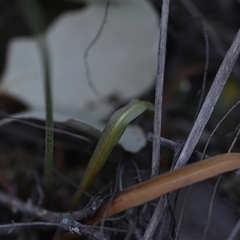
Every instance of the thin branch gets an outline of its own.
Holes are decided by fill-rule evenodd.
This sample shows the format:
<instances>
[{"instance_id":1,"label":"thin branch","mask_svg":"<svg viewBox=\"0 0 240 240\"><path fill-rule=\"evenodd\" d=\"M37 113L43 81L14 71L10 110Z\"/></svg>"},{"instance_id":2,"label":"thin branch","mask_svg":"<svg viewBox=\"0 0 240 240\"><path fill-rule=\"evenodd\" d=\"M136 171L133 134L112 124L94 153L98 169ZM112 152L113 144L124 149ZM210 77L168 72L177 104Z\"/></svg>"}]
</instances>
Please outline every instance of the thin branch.
<instances>
[{"instance_id":1,"label":"thin branch","mask_svg":"<svg viewBox=\"0 0 240 240\"><path fill-rule=\"evenodd\" d=\"M77 131L78 130L74 129L74 132L69 132L71 131L61 129L55 127L60 127L64 126L65 128L65 120L64 122L54 121L54 125L56 126L50 127L43 126L39 123L32 123L35 121L41 121L41 119L39 119L32 117L16 117L13 115L9 115L4 112L0 111L0 116L5 118L0 120L0 127L6 124L10 124L12 120L28 126L43 130L50 130L56 133L62 134L68 136L70 136L77 139L91 143L93 142L88 138L80 135L81 134L76 133ZM71 129L72 129L72 127L68 127Z\"/></svg>"},{"instance_id":2,"label":"thin branch","mask_svg":"<svg viewBox=\"0 0 240 240\"><path fill-rule=\"evenodd\" d=\"M210 202L209 207L207 219L206 223L202 237L202 240L205 240L208 232L209 230L210 225L212 216L213 206L215 198L217 191L217 189L219 185L222 175L220 175L217 180L216 184L215 184L214 188ZM228 152L229 154L232 150L236 142L239 139L240 129L238 125L238 130L236 135L229 149L228 148ZM238 103L233 106L227 113L224 117L225 117L236 107L239 102L238 100ZM225 118L222 118L220 122L214 130L217 129L217 128L220 124Z\"/></svg>"},{"instance_id":3,"label":"thin branch","mask_svg":"<svg viewBox=\"0 0 240 240\"><path fill-rule=\"evenodd\" d=\"M81 211L75 211L70 213L66 212L66 213L55 212L49 211L40 207L33 205L30 201L26 203L23 202L17 198L8 195L1 191L0 192L0 204L6 206L10 209L14 209L15 212L20 212L24 214L29 215L42 221L52 222L53 223L57 223L61 222L63 218L71 218L79 221L86 218L88 215L92 215L94 211L91 207L91 206Z\"/></svg>"},{"instance_id":4,"label":"thin branch","mask_svg":"<svg viewBox=\"0 0 240 240\"><path fill-rule=\"evenodd\" d=\"M217 30L214 29L208 20L201 12L197 7L194 2L195 1L188 0L190 1L180 0L182 4L191 15L193 18L200 17L203 21L204 25L206 28L209 34L211 40L215 48L221 57L224 57L227 50L224 43L219 35ZM238 63L237 66L237 67L233 69L233 73L238 77L240 76L239 65Z\"/></svg>"},{"instance_id":5,"label":"thin branch","mask_svg":"<svg viewBox=\"0 0 240 240\"><path fill-rule=\"evenodd\" d=\"M207 217L207 219L204 230L202 236L201 240L206 240L207 234L208 233L211 222L212 216L213 208L215 197L217 193L217 189L221 180L222 175L218 176L218 178L213 190L213 191L209 205Z\"/></svg>"},{"instance_id":6,"label":"thin branch","mask_svg":"<svg viewBox=\"0 0 240 240\"><path fill-rule=\"evenodd\" d=\"M44 222L31 222L17 223L13 222L10 224L4 224L0 225L0 233L3 234L8 234L8 235L13 233L24 227L36 227L55 228L59 228L59 227L72 233L80 235L83 235L90 238L90 239L101 240L109 240L108 236L107 236L100 234L98 230L88 226L79 223L79 222L69 219L65 218L60 223ZM113 229L109 229L107 230L112 230L113 232Z\"/></svg>"},{"instance_id":7,"label":"thin branch","mask_svg":"<svg viewBox=\"0 0 240 240\"><path fill-rule=\"evenodd\" d=\"M232 230L228 238L227 239L227 240L231 240L238 239L236 237L239 232L240 232L240 219L239 219Z\"/></svg>"},{"instance_id":8,"label":"thin branch","mask_svg":"<svg viewBox=\"0 0 240 240\"><path fill-rule=\"evenodd\" d=\"M218 129L219 127L222 123L230 114L240 103L240 100L238 100L228 111L221 119L218 123L214 129L211 133L205 146L203 152L203 156L204 156L206 152L210 142L213 136ZM227 151L230 152L231 152L231 150Z\"/></svg>"},{"instance_id":9,"label":"thin branch","mask_svg":"<svg viewBox=\"0 0 240 240\"><path fill-rule=\"evenodd\" d=\"M234 40L223 61L218 71L211 87L199 114L189 136L183 149L181 153L175 168L176 169L185 165L189 159L197 143L200 138L203 131L214 109L216 103L219 98L221 93L230 74L239 55L240 51L240 29L239 29Z\"/></svg>"},{"instance_id":10,"label":"thin branch","mask_svg":"<svg viewBox=\"0 0 240 240\"><path fill-rule=\"evenodd\" d=\"M209 64L209 60L210 50L208 34L206 29L202 21L200 19L199 24L202 29L205 42L206 49L205 52L205 61L204 72L203 81L201 89L201 94L197 111L196 116L199 114L200 109L201 109L204 98L206 85L207 76Z\"/></svg>"},{"instance_id":11,"label":"thin branch","mask_svg":"<svg viewBox=\"0 0 240 240\"><path fill-rule=\"evenodd\" d=\"M152 178L159 175L160 156L161 138L161 132L162 110L163 89L164 79L166 53L167 37L168 24L169 10L170 0L162 0L162 7L160 27L159 49L158 50L158 67L156 83L155 100L154 128L153 143L152 163L151 176ZM164 197L161 197L155 209L152 217L144 234L143 239L152 239L159 222L159 219L161 219L161 214L164 210L163 206L166 201Z\"/></svg>"},{"instance_id":12,"label":"thin branch","mask_svg":"<svg viewBox=\"0 0 240 240\"><path fill-rule=\"evenodd\" d=\"M29 201L25 203L18 199L14 197L8 195L0 191L0 204L6 206L10 209L16 213L20 212L25 215L29 215L36 219L41 221L45 221L47 223L40 223L36 222L30 223L14 223L0 226L0 230L6 228L8 231L15 228L17 226L21 227L22 226L30 226L39 225L61 227L68 231L90 237L94 239L107 239L109 238L99 232L99 227L88 226L81 224L78 222L89 217L93 215L95 211L102 204L101 200L96 207L95 204L81 211L67 212L54 212L38 207L34 205ZM105 230L116 231L121 231L121 230L110 228L104 228ZM101 237L104 236L104 238Z\"/></svg>"},{"instance_id":13,"label":"thin branch","mask_svg":"<svg viewBox=\"0 0 240 240\"><path fill-rule=\"evenodd\" d=\"M178 240L179 238L179 233L182 221L183 216L187 201L189 195L192 187L191 185L188 189L183 201L181 209L179 216L178 222L177 225L176 232L174 240Z\"/></svg>"},{"instance_id":14,"label":"thin branch","mask_svg":"<svg viewBox=\"0 0 240 240\"><path fill-rule=\"evenodd\" d=\"M176 145L181 144L183 143L181 142L176 141L176 142L163 137L161 137L161 146L173 151L177 150L176 149ZM211 156L204 153L202 153L196 150L194 150L191 156L191 159L196 160L194 161L210 158ZM147 135L147 139L148 141L152 141L153 139L153 135L152 133L148 133Z\"/></svg>"},{"instance_id":15,"label":"thin branch","mask_svg":"<svg viewBox=\"0 0 240 240\"><path fill-rule=\"evenodd\" d=\"M9 234L7 235L14 233L19 230L23 228L24 227L34 227L32 226L40 227L53 228L60 227L60 224L58 223L39 222L35 222L25 223L27 222L21 223L17 223L13 222L10 224L1 224L0 227L0 234Z\"/></svg>"},{"instance_id":16,"label":"thin branch","mask_svg":"<svg viewBox=\"0 0 240 240\"><path fill-rule=\"evenodd\" d=\"M165 63L166 54L167 34L168 25L169 7L169 0L164 0L162 4L162 10L160 26L160 36L159 40L158 59L158 67L156 83L155 99L155 103L154 126L153 146L152 161L152 165L151 176L152 178L158 175L159 175L160 156L161 134L161 126L162 110L163 88L164 77Z\"/></svg>"},{"instance_id":17,"label":"thin branch","mask_svg":"<svg viewBox=\"0 0 240 240\"><path fill-rule=\"evenodd\" d=\"M143 239L144 240L148 240L153 239L153 237L159 223L159 221L162 221L164 225L164 219L163 217L166 212L165 213L165 208L167 204L166 197L168 196L166 195L162 197L159 200L155 209L152 217L144 234Z\"/></svg>"},{"instance_id":18,"label":"thin branch","mask_svg":"<svg viewBox=\"0 0 240 240\"><path fill-rule=\"evenodd\" d=\"M100 100L101 100L105 99L103 97L96 87L92 79L91 74L90 68L88 60L88 55L90 51L96 43L100 37L102 33L107 20L108 13L110 2L110 0L107 0L105 8L104 16L99 29L95 37L94 38L87 47L84 53L84 57L83 57L86 74L87 82L94 95Z\"/></svg>"}]
</instances>

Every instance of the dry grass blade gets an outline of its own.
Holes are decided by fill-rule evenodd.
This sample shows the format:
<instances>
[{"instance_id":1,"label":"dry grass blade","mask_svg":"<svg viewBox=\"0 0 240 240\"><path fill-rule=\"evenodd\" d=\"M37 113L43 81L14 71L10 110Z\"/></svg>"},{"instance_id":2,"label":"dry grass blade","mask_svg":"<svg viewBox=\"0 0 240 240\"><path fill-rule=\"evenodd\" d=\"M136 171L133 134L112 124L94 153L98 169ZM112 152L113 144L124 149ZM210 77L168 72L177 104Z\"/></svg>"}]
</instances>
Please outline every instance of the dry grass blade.
<instances>
[{"instance_id":1,"label":"dry grass blade","mask_svg":"<svg viewBox=\"0 0 240 240\"><path fill-rule=\"evenodd\" d=\"M112 200L107 201L97 212L94 216L89 222L89 224L95 224L99 222L104 216L109 217L130 208L135 207L148 202L157 198L167 193L171 192L180 188L188 186L193 184L210 178L219 174L234 170L240 168L240 153L229 153L227 154L218 155L207 160L201 161L167 173L161 175L157 177L144 182L133 186L128 188L121 192Z\"/></svg>"}]
</instances>

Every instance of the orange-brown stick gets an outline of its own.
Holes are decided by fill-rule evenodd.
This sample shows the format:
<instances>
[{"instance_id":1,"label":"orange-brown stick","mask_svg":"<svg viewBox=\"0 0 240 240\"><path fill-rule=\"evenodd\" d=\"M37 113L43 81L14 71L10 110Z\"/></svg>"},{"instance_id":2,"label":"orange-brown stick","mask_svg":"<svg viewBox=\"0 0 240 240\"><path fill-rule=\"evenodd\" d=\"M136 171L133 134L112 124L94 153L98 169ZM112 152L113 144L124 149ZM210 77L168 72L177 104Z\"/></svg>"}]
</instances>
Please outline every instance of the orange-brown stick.
<instances>
[{"instance_id":1,"label":"orange-brown stick","mask_svg":"<svg viewBox=\"0 0 240 240\"><path fill-rule=\"evenodd\" d=\"M88 223L89 224L96 224L105 217L109 217L130 208L138 206L179 188L185 187L198 182L229 171L239 169L240 167L240 153L229 153L216 156L181 168L161 175L155 178L148 180L144 182L130 187L117 194L113 201L109 200L103 205L99 209Z\"/></svg>"}]
</instances>

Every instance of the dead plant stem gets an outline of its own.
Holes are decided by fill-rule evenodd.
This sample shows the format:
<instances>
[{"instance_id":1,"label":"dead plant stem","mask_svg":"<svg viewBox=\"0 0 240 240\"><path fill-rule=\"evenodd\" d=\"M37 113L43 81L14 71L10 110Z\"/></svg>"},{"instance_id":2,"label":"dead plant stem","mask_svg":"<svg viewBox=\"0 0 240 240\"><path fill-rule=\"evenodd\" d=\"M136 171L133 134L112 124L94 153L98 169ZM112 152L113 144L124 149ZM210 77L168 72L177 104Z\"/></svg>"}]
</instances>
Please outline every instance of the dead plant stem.
<instances>
[{"instance_id":1,"label":"dead plant stem","mask_svg":"<svg viewBox=\"0 0 240 240\"><path fill-rule=\"evenodd\" d=\"M192 129L189 135L185 145L183 149L175 166L175 169L179 168L185 165L188 161L197 143L200 138L203 131L213 111L217 101L218 100L228 78L240 53L240 29L239 29L231 46L224 58L224 59L218 71L210 89L201 109Z\"/></svg>"},{"instance_id":2,"label":"dead plant stem","mask_svg":"<svg viewBox=\"0 0 240 240\"><path fill-rule=\"evenodd\" d=\"M155 104L154 125L153 144L152 163L151 178L155 177L159 175L160 157L161 135L162 108L163 91L165 66L166 53L167 37L168 24L169 10L170 0L162 0L162 7L160 27L160 33L158 53L158 67L156 83L155 98ZM165 197L159 199L159 201L155 209L152 217L144 234L143 238L144 240L148 239L152 239L158 225L159 221L161 218L161 214L164 209L162 206L165 205Z\"/></svg>"},{"instance_id":3,"label":"dead plant stem","mask_svg":"<svg viewBox=\"0 0 240 240\"><path fill-rule=\"evenodd\" d=\"M161 130L162 108L163 90L164 76L165 64L166 54L167 32L168 26L169 4L169 0L165 0L162 4L162 12L160 26L159 48L158 49L158 66L156 82L155 99L155 103L154 124L153 147L152 159L152 163L151 178L155 177L159 175L160 156L161 134Z\"/></svg>"}]
</instances>

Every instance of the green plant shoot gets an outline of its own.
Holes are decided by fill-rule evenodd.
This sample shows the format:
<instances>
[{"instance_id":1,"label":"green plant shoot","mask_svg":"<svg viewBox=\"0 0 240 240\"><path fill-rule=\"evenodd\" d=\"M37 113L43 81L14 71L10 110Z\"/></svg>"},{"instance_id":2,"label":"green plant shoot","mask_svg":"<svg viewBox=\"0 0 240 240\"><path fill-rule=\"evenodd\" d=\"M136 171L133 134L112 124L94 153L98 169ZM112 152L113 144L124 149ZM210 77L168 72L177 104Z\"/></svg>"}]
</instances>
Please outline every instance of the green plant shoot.
<instances>
[{"instance_id":1,"label":"green plant shoot","mask_svg":"<svg viewBox=\"0 0 240 240\"><path fill-rule=\"evenodd\" d=\"M40 6L39 1L35 0L28 1L24 0L18 0L20 6L22 11L22 13L25 18L26 22L29 26L30 29L35 36L37 40L38 45L43 68L44 81L45 99L46 122L45 143L44 170L44 187L47 193L50 191L52 175L53 155L53 131L49 129L53 129L53 118L52 95L51 90L50 67L50 60L48 48L43 32L44 30L44 23L42 11Z\"/></svg>"},{"instance_id":2,"label":"green plant shoot","mask_svg":"<svg viewBox=\"0 0 240 240\"><path fill-rule=\"evenodd\" d=\"M97 175L103 167L110 154L115 146L116 146L129 123L141 114L146 110L154 112L154 106L151 102L143 101L136 99L134 99L122 108L116 111L110 118L102 133L95 149L88 164L87 168L81 180L80 185L80 189L86 190L90 186ZM77 190L72 200L70 207L72 209L74 209L79 201L82 195L81 191Z\"/></svg>"}]
</instances>

